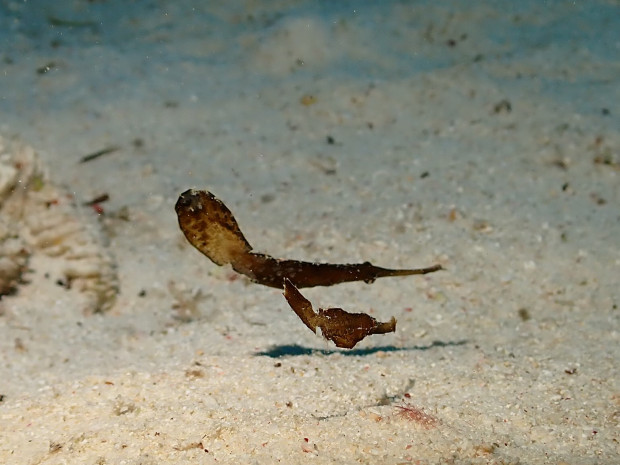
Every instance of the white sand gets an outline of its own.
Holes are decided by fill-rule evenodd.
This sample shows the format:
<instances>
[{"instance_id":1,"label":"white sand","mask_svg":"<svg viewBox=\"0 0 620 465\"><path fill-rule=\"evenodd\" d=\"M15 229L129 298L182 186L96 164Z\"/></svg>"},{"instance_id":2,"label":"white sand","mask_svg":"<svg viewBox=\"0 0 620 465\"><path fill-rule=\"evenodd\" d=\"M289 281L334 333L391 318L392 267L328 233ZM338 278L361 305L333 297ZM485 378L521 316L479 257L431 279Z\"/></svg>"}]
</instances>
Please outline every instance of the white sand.
<instances>
[{"instance_id":1,"label":"white sand","mask_svg":"<svg viewBox=\"0 0 620 465\"><path fill-rule=\"evenodd\" d=\"M611 464L620 461L619 313L620 205L620 6L617 1L563 2L395 2L380 6L333 6L311 2L244 2L237 7L207 6L207 2L38 1L1 3L0 10L0 134L35 146L55 182L82 202L109 192L100 229L117 264L121 290L114 307L105 314L88 315L81 293L59 287L56 261L35 252L18 294L0 301L0 464L308 463L534 463ZM448 270L423 277L385 279L303 291L316 307L334 306L399 319L396 334L368 337L352 351L339 350L308 331L288 307L279 291L258 286L212 263L188 245L177 227L173 206L179 193L190 187L210 189L230 207L254 249L280 257L337 262L369 261L386 267L416 267L441 262ZM111 146L121 149L85 164L77 163L83 155ZM97 217L91 207L81 207L77 215L90 225ZM426 413L415 416L397 407L409 405ZM299 103L305 94L317 98L312 106ZM118 216L125 206L130 222ZM87 22L70 26L57 20Z\"/></svg>"}]
</instances>

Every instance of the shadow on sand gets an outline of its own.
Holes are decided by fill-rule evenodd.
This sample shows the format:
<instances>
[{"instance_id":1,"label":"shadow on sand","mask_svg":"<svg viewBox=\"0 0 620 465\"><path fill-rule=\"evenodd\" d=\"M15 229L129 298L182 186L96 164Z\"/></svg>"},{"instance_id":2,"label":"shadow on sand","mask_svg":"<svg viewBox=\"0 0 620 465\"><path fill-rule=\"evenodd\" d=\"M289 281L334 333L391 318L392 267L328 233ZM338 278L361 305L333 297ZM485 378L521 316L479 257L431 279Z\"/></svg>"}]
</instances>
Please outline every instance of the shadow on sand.
<instances>
[{"instance_id":1,"label":"shadow on sand","mask_svg":"<svg viewBox=\"0 0 620 465\"><path fill-rule=\"evenodd\" d=\"M428 345L420 346L398 347L389 345L385 346L379 346L366 349L338 350L340 349L320 349L304 347L296 344L274 346L267 350L254 353L257 356L264 356L276 358L292 356L313 355L317 354L324 355L330 355L336 353L347 356L365 356L380 352L420 351L424 351L440 347L448 347L464 345L469 341L462 340L460 341L448 341L450 342L435 341Z\"/></svg>"}]
</instances>

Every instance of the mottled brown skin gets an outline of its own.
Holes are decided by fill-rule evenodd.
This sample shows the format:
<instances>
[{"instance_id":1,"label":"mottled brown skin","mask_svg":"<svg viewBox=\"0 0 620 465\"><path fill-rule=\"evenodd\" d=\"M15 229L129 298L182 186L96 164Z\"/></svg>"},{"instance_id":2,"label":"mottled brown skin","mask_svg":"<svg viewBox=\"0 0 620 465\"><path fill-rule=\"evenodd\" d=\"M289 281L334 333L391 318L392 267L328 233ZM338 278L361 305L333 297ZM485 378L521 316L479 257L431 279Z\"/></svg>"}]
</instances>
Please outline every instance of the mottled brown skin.
<instances>
[{"instance_id":1,"label":"mottled brown skin","mask_svg":"<svg viewBox=\"0 0 620 465\"><path fill-rule=\"evenodd\" d=\"M405 269L399 270L377 267L368 262L360 264L334 264L275 259L271 256L252 252L252 247L245 238L231 212L221 201L208 191L190 189L180 195L175 207L180 227L191 244L218 265L230 264L234 270L249 277L253 282L276 288L282 288L284 278L288 278L297 288L320 286L328 286L345 282L360 281L371 283L376 279L382 277L415 275L431 273L442 269L441 264L419 269Z\"/></svg>"},{"instance_id":2,"label":"mottled brown skin","mask_svg":"<svg viewBox=\"0 0 620 465\"><path fill-rule=\"evenodd\" d=\"M315 333L318 327L325 338L334 342L337 347L351 349L360 341L369 335L395 332L396 326L396 320L393 316L389 322L379 322L365 313L351 313L339 308L319 309L318 313L313 310L312 305L299 291L288 278L284 278L284 296L291 307L308 328Z\"/></svg>"}]
</instances>

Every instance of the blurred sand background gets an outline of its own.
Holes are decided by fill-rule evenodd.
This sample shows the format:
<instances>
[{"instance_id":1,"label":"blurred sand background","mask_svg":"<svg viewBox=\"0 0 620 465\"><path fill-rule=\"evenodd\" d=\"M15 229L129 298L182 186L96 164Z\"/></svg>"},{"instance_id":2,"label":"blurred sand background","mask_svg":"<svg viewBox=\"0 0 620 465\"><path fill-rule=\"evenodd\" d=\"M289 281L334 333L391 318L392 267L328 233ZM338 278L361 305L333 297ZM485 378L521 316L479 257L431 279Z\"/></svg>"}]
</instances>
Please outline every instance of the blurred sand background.
<instances>
[{"instance_id":1,"label":"blurred sand background","mask_svg":"<svg viewBox=\"0 0 620 465\"><path fill-rule=\"evenodd\" d=\"M0 464L316 463L613 464L620 460L619 314L620 238L620 6L619 1L433 1L341 2L56 1L0 2L0 135L13 144L33 146L57 188L70 194L77 218L91 229L116 266L120 291L111 309L94 315L80 291L66 288L58 262L34 249L18 294L0 300ZM396 334L369 337L351 351L337 349L303 327L278 290L264 288L210 262L187 244L177 225L173 206L179 194L190 186L211 190L230 207L254 249L279 257L343 263L366 261L385 267L419 267L441 262L447 270L422 277L384 279L303 291L316 307L336 307L399 319ZM112 146L119 149L87 163L78 163L83 156ZM82 203L108 193L99 211Z\"/></svg>"}]
</instances>

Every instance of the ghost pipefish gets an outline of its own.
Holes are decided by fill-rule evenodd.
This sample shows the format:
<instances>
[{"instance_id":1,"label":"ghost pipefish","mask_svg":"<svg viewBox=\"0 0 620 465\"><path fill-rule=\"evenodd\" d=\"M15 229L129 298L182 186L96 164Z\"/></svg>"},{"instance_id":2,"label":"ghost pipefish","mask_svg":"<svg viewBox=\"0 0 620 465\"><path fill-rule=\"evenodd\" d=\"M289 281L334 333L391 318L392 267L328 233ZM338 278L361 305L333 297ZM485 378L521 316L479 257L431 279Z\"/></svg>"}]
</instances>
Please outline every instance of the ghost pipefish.
<instances>
[{"instance_id":1,"label":"ghost pipefish","mask_svg":"<svg viewBox=\"0 0 620 465\"><path fill-rule=\"evenodd\" d=\"M254 252L252 247L243 235L234 216L221 200L208 191L191 189L181 194L175 206L180 228L189 242L197 249L219 266L230 264L235 271L246 276L256 283L271 287L282 289L284 278L288 278L295 287L300 288L319 286L329 286L346 282L361 281L372 283L376 278L399 276L421 275L443 270L442 266L438 264L424 268L408 269L390 269L375 266L368 262L357 264L341 264L319 263L274 258L268 255Z\"/></svg>"},{"instance_id":2,"label":"ghost pipefish","mask_svg":"<svg viewBox=\"0 0 620 465\"><path fill-rule=\"evenodd\" d=\"M337 347L351 349L360 341L369 335L396 332L396 320L393 316L389 322L380 322L365 313L352 313L339 308L320 309L315 312L310 301L307 300L291 282L288 278L284 278L284 295L291 308L308 328L314 333L319 329L324 338L333 342Z\"/></svg>"}]
</instances>

